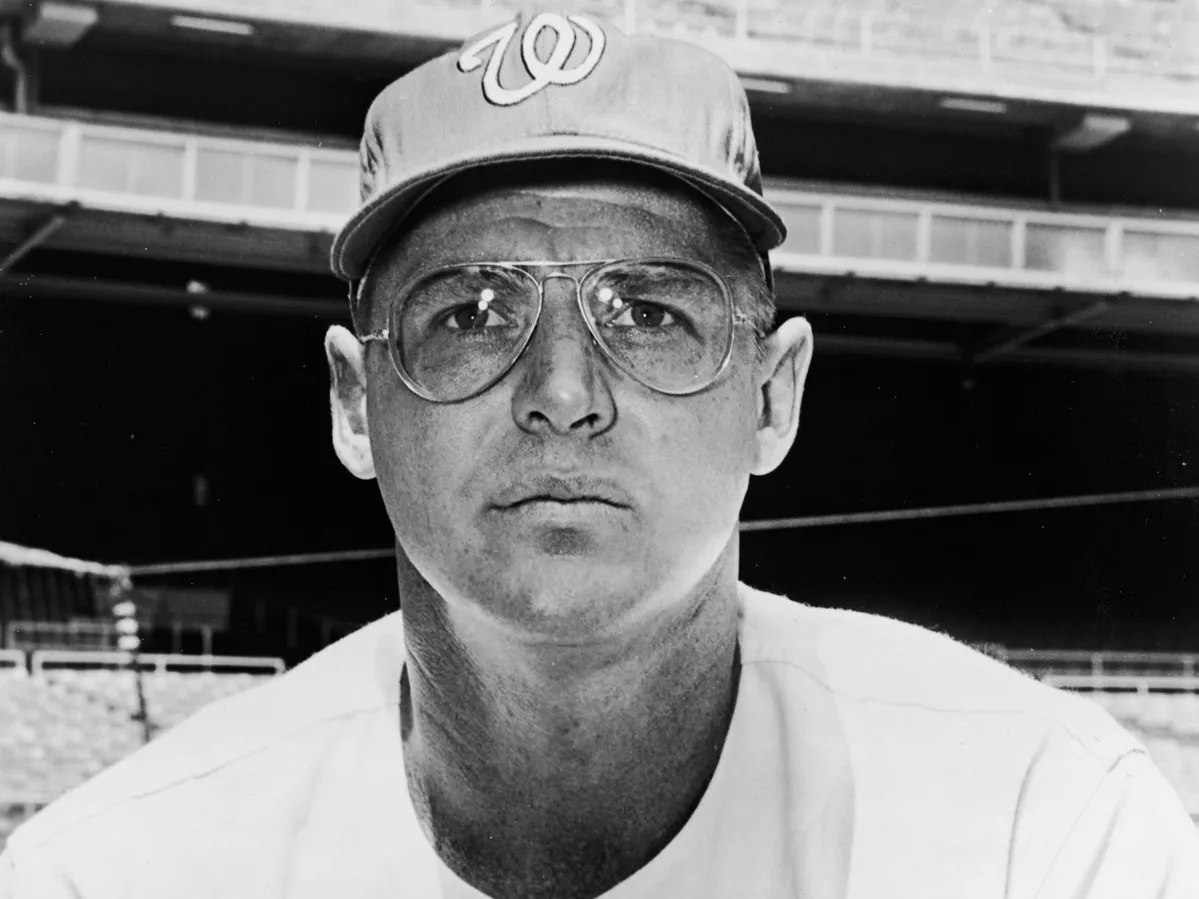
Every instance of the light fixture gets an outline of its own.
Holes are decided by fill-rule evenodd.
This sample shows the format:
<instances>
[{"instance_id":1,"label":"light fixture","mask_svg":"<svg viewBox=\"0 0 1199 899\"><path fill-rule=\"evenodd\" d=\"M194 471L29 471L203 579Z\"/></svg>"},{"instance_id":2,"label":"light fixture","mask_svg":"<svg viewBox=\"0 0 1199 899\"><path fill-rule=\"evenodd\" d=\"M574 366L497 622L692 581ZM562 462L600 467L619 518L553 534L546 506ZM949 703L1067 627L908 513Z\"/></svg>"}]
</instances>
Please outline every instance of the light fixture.
<instances>
[{"instance_id":1,"label":"light fixture","mask_svg":"<svg viewBox=\"0 0 1199 899\"><path fill-rule=\"evenodd\" d=\"M170 24L175 27L231 35L245 37L253 35L255 30L252 24L240 21L185 15L173 15L170 20Z\"/></svg>"},{"instance_id":2,"label":"light fixture","mask_svg":"<svg viewBox=\"0 0 1199 899\"><path fill-rule=\"evenodd\" d=\"M1129 131L1132 125L1128 117L1093 113L1087 113L1071 127L1062 130L1054 139L1053 145L1056 149L1077 152L1084 152L1107 144Z\"/></svg>"},{"instance_id":3,"label":"light fixture","mask_svg":"<svg viewBox=\"0 0 1199 899\"><path fill-rule=\"evenodd\" d=\"M33 18L26 23L23 33L25 40L38 44L62 47L70 46L78 42L98 22L98 12L94 7L83 4L53 0L47 0L39 4L34 4L36 11Z\"/></svg>"},{"instance_id":4,"label":"light fixture","mask_svg":"<svg viewBox=\"0 0 1199 899\"><path fill-rule=\"evenodd\" d=\"M792 88L790 84L781 80L759 78L742 76L740 80L745 90L750 91L781 94L790 93Z\"/></svg>"},{"instance_id":5,"label":"light fixture","mask_svg":"<svg viewBox=\"0 0 1199 899\"><path fill-rule=\"evenodd\" d=\"M940 100L940 106L945 109L996 115L1004 115L1008 110L1007 104L1001 101L964 97L947 97Z\"/></svg>"}]
</instances>

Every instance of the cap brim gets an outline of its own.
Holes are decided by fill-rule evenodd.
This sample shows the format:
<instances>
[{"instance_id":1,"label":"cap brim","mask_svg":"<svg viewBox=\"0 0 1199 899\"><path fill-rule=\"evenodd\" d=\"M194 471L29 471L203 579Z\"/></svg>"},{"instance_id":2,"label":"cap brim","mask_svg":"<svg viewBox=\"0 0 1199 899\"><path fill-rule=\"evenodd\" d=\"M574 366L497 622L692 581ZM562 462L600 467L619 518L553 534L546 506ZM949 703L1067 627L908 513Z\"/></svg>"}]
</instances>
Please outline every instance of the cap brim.
<instances>
[{"instance_id":1,"label":"cap brim","mask_svg":"<svg viewBox=\"0 0 1199 899\"><path fill-rule=\"evenodd\" d=\"M785 237L785 227L781 219L762 196L746 187L736 185L720 174L697 167L674 156L624 141L568 135L561 135L520 142L484 155L474 154L450 159L434 168L411 174L403 183L376 196L355 213L335 237L331 253L331 265L335 275L349 282L361 278L377 245L422 196L443 180L468 170L495 164L559 158L598 158L642 164L671 174L690 184L720 204L743 225L759 251L763 253L780 245Z\"/></svg>"}]
</instances>

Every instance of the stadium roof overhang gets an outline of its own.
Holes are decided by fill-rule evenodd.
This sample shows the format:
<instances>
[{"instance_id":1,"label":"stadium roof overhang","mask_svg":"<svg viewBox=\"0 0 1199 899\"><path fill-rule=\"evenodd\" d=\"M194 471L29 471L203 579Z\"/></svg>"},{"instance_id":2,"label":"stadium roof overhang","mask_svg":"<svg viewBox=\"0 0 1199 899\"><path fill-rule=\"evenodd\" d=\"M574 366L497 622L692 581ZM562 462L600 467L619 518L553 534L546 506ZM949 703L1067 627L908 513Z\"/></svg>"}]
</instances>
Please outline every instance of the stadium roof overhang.
<instances>
[{"instance_id":1,"label":"stadium roof overhang","mask_svg":"<svg viewBox=\"0 0 1199 899\"><path fill-rule=\"evenodd\" d=\"M947 24L935 12L927 22L907 14L798 5L757 9L743 0L719 0L689 14L664 12L640 0L626 0L618 6L599 4L605 15L616 14L624 26L681 36L708 46L741 73L752 96L775 112L799 108L911 118L1002 119L1012 123L1047 125L1065 136L1074 133L1088 114L1127 119L1124 127L1191 132L1199 115L1199 61L1182 54L1146 60L1135 35L1081 34L1010 21L993 28L982 15ZM487 24L512 14L506 6L486 0L458 3L363 1L347 4L333 0L295 5L266 0L44 0L11 5L25 12L29 36L44 44L113 40L142 42L151 47L207 47L261 55L278 54L384 70L397 74L455 46ZM13 0L0 0L1 13Z\"/></svg>"},{"instance_id":2,"label":"stadium roof overhang","mask_svg":"<svg viewBox=\"0 0 1199 899\"><path fill-rule=\"evenodd\" d=\"M1076 291L1017 289L985 284L968 287L922 280L891 280L874 277L841 276L781 270L777 277L778 304L783 313L800 313L815 321L816 341L821 352L942 362L968 366L996 363L1041 364L1199 374L1199 304L1128 296L1104 296ZM1098 334L1117 334L1123 336L1122 348L1094 338ZM1154 338L1166 339L1168 348Z\"/></svg>"},{"instance_id":3,"label":"stadium roof overhang","mask_svg":"<svg viewBox=\"0 0 1199 899\"><path fill-rule=\"evenodd\" d=\"M982 363L998 360L1053 361L1196 369L1199 350L1199 220L1061 211L1035 206L916 195L907 198L773 182L766 191L788 224L788 241L773 255L781 309L820 318L825 349ZM327 273L331 238L354 204L354 152L0 114L0 241L10 249L0 257L0 293L168 303L335 317L344 316L343 287ZM1144 347L1127 346L1119 353L1071 344L1068 337L1099 332L1143 338ZM221 289L214 291L188 271L221 269ZM41 251L65 253L74 262L38 265ZM146 277L146 263L171 264L169 277ZM103 267L79 261L109 259Z\"/></svg>"},{"instance_id":4,"label":"stadium roof overhang","mask_svg":"<svg viewBox=\"0 0 1199 899\"><path fill-rule=\"evenodd\" d=\"M75 200L56 202L47 199L0 197L0 245L7 249L0 256L0 276L38 246L75 252L121 256L133 264L140 260L164 260L326 274L333 228L298 227L257 221L219 220L132 208L122 210L84 205Z\"/></svg>"}]
</instances>

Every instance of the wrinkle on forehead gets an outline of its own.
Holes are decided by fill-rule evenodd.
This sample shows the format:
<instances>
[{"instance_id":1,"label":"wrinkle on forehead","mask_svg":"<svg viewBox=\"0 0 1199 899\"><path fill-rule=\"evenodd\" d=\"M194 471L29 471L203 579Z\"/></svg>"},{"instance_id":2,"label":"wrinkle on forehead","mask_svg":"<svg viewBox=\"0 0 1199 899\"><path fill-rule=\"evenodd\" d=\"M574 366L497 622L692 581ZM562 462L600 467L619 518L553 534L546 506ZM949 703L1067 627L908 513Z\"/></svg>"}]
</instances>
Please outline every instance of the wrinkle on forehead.
<instances>
[{"instance_id":1,"label":"wrinkle on forehead","mask_svg":"<svg viewBox=\"0 0 1199 899\"><path fill-rule=\"evenodd\" d=\"M668 194L617 186L602 190L597 187L551 190L540 188L512 188L498 191L441 209L431 214L424 223L437 227L443 219L457 227L481 227L521 221L553 228L642 228L648 231L681 232L704 230L710 219L700 204L687 197L673 197Z\"/></svg>"},{"instance_id":2,"label":"wrinkle on forehead","mask_svg":"<svg viewBox=\"0 0 1199 899\"><path fill-rule=\"evenodd\" d=\"M639 210L648 215L667 220L682 221L693 218L701 222L708 219L703 202L695 192L688 189L668 190L663 188L621 183L590 183L577 185L541 186L520 186L497 190L493 195L494 199L512 204L515 209L525 208L536 210L544 214L568 214L574 210L601 210L606 207L611 209L631 212ZM480 196L480 200L485 201L492 197Z\"/></svg>"},{"instance_id":3,"label":"wrinkle on forehead","mask_svg":"<svg viewBox=\"0 0 1199 899\"><path fill-rule=\"evenodd\" d=\"M632 184L585 183L576 185L530 186L507 185L475 192L429 208L380 256L380 268L399 276L424 267L468 261L585 260L641 255L678 255L705 260L717 251L713 216L719 215L683 188L678 192Z\"/></svg>"}]
</instances>

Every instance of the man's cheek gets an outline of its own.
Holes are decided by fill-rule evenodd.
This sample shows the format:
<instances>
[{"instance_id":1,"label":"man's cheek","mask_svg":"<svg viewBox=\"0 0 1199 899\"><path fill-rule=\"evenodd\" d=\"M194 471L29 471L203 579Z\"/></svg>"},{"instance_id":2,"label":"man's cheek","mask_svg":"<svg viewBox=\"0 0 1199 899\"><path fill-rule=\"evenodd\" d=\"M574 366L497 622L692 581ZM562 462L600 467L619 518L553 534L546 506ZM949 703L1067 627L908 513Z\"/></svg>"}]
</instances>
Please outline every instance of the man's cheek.
<instances>
[{"instance_id":1,"label":"man's cheek","mask_svg":"<svg viewBox=\"0 0 1199 899\"><path fill-rule=\"evenodd\" d=\"M674 422L674 427L664 428L654 443L655 480L661 486L664 501L672 510L670 527L680 534L700 525L700 521L711 520L711 513L724 507L730 500L736 479L739 438L715 415L707 421L705 413L697 416ZM703 413L718 411L708 408Z\"/></svg>"},{"instance_id":2,"label":"man's cheek","mask_svg":"<svg viewBox=\"0 0 1199 899\"><path fill-rule=\"evenodd\" d=\"M377 402L372 410L372 451L385 459L387 465L397 478L412 473L419 477L436 456L430 444L435 441L433 428L419 409L407 408L397 403Z\"/></svg>"},{"instance_id":3,"label":"man's cheek","mask_svg":"<svg viewBox=\"0 0 1199 899\"><path fill-rule=\"evenodd\" d=\"M418 429L397 426L395 421L372 423L371 444L380 488L394 523L409 528L418 524L413 517L425 517L425 496L430 482L436 483L434 473L429 468L436 455L429 452Z\"/></svg>"},{"instance_id":4,"label":"man's cheek","mask_svg":"<svg viewBox=\"0 0 1199 899\"><path fill-rule=\"evenodd\" d=\"M706 403L695 410L695 414L677 428L676 439L681 444L685 455L684 464L709 479L724 479L747 467L747 452L752 453L754 431L752 403L748 403L740 394L721 394L708 395Z\"/></svg>"}]
</instances>

